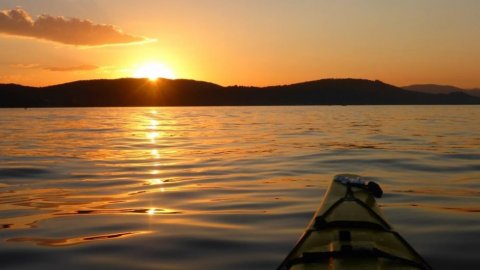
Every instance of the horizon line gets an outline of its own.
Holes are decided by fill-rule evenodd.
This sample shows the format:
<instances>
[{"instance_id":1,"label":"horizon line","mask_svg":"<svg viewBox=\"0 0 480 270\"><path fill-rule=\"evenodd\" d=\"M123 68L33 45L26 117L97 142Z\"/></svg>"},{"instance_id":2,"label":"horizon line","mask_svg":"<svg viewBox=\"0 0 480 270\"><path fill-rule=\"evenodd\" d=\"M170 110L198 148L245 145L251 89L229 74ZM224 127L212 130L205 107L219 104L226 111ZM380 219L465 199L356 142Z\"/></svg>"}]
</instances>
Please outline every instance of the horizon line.
<instances>
[{"instance_id":1,"label":"horizon line","mask_svg":"<svg viewBox=\"0 0 480 270\"><path fill-rule=\"evenodd\" d=\"M56 86L66 84L78 82L94 81L103 80L107 80L114 81L112 80L130 79L147 80L153 82L160 80L167 80L171 81L182 80L187 80L200 82L211 83L223 87L252 87L261 88L292 85L298 84L318 81L325 80L364 80L374 82L380 82L389 85L404 89L404 88L412 86L419 86L430 85L444 87L453 87L457 88L461 90L469 91L474 90L480 90L480 87L466 88L461 87L454 85L443 84L429 83L417 83L409 84L404 86L400 86L386 82L382 80L376 79L375 80L363 78L343 77L332 77L309 80L290 83L279 84L275 84L263 86L247 85L223 85L213 82L198 79L188 78L176 78L172 79L160 77L153 81L148 78L122 77L117 78L104 78L86 79L69 81L60 83L41 86L26 85L12 82L0 82L0 85L17 85L26 87L39 88L44 88Z\"/></svg>"}]
</instances>

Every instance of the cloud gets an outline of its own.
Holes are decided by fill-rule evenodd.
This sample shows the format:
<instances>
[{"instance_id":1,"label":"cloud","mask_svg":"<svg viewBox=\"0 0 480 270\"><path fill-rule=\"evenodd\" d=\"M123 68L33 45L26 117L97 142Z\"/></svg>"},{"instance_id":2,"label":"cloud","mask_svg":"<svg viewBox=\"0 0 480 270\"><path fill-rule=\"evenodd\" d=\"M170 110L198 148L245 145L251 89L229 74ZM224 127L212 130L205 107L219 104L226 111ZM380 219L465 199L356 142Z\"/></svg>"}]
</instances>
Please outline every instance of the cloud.
<instances>
[{"instance_id":1,"label":"cloud","mask_svg":"<svg viewBox=\"0 0 480 270\"><path fill-rule=\"evenodd\" d=\"M14 68L25 69L29 69L38 68L41 66L38 64L11 64L13 65L9 65Z\"/></svg>"},{"instance_id":2,"label":"cloud","mask_svg":"<svg viewBox=\"0 0 480 270\"><path fill-rule=\"evenodd\" d=\"M96 46L113 45L137 43L150 41L144 37L135 36L122 32L123 31L114 25L102 24L96 24L89 20L74 18L67 18L59 16L41 15L34 20L26 11L18 7L16 9L8 10L0 10L0 33L17 36L21 36L47 40L70 45L83 46Z\"/></svg>"},{"instance_id":3,"label":"cloud","mask_svg":"<svg viewBox=\"0 0 480 270\"><path fill-rule=\"evenodd\" d=\"M26 69L41 69L51 71L59 72L80 71L84 71L95 70L99 68L98 66L85 64L81 65L73 66L47 66L36 64L13 64L15 65L10 65L15 68Z\"/></svg>"},{"instance_id":4,"label":"cloud","mask_svg":"<svg viewBox=\"0 0 480 270\"><path fill-rule=\"evenodd\" d=\"M43 69L51 71L85 71L98 69L98 67L94 65L77 65L79 66L61 67L43 67Z\"/></svg>"}]
</instances>

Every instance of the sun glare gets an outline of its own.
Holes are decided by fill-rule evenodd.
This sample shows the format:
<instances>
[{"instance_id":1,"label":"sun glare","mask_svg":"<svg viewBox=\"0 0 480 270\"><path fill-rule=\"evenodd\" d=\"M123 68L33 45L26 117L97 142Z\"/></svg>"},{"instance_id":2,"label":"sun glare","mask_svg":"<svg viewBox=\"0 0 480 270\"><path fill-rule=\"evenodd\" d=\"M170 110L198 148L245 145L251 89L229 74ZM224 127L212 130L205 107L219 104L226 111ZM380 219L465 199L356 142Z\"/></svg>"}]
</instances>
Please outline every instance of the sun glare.
<instances>
[{"instance_id":1,"label":"sun glare","mask_svg":"<svg viewBox=\"0 0 480 270\"><path fill-rule=\"evenodd\" d=\"M149 63L138 67L135 71L133 75L134 77L139 78L146 78L152 81L154 81L158 79L159 78L174 79L176 77L175 76L171 69L170 69L164 65L159 63Z\"/></svg>"}]
</instances>

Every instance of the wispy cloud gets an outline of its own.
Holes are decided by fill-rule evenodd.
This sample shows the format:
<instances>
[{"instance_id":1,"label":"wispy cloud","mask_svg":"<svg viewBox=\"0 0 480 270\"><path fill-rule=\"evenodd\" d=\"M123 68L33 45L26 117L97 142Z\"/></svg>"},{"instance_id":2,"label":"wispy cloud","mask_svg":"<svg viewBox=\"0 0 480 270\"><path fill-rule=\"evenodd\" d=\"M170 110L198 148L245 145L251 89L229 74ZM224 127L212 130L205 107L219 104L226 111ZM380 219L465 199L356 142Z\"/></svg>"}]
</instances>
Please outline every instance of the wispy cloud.
<instances>
[{"instance_id":1,"label":"wispy cloud","mask_svg":"<svg viewBox=\"0 0 480 270\"><path fill-rule=\"evenodd\" d=\"M70 45L85 46L99 46L128 44L146 42L150 40L146 38L125 33L121 29L113 25L105 24L97 24L89 20L74 18L66 18L61 16L41 15L34 20L25 10L18 8L10 10L0 10L0 33L17 36L21 36L47 40Z\"/></svg>"},{"instance_id":2,"label":"wispy cloud","mask_svg":"<svg viewBox=\"0 0 480 270\"><path fill-rule=\"evenodd\" d=\"M43 69L51 71L85 71L98 69L98 67L94 65L77 65L79 66L61 67L43 67Z\"/></svg>"},{"instance_id":3,"label":"wispy cloud","mask_svg":"<svg viewBox=\"0 0 480 270\"><path fill-rule=\"evenodd\" d=\"M37 64L13 64L15 65L10 65L15 68L26 69L41 69L50 71L61 72L78 71L82 71L95 70L99 68L98 66L86 64L81 65L69 66L48 66Z\"/></svg>"},{"instance_id":4,"label":"wispy cloud","mask_svg":"<svg viewBox=\"0 0 480 270\"><path fill-rule=\"evenodd\" d=\"M41 66L38 64L11 64L10 66L13 68L26 69L31 69L38 68Z\"/></svg>"}]
</instances>

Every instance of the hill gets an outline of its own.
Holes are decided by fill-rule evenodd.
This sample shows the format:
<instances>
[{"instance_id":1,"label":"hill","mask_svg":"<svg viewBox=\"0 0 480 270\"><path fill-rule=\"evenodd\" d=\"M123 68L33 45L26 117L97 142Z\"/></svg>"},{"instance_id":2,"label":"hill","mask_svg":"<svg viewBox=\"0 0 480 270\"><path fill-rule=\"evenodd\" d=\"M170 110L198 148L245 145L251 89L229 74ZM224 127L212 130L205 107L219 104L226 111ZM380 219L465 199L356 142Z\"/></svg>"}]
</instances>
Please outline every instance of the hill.
<instances>
[{"instance_id":1,"label":"hill","mask_svg":"<svg viewBox=\"0 0 480 270\"><path fill-rule=\"evenodd\" d=\"M125 79L79 81L45 87L30 87L12 84L0 84L0 107L85 107L108 106L209 106L262 105L337 105L410 104L480 104L480 98L471 96L458 92L447 94L432 94L410 91L377 81L373 81L358 79L328 79L287 85L264 87L254 87L234 86L224 87L213 83L182 79L178 80L160 79L154 82L143 79L123 78Z\"/></svg>"},{"instance_id":2,"label":"hill","mask_svg":"<svg viewBox=\"0 0 480 270\"><path fill-rule=\"evenodd\" d=\"M426 84L419 84L417 85L412 85L403 87L403 89L419 92L425 93L438 94L461 93L467 94L473 96L480 97L480 89L464 89L453 86L446 85Z\"/></svg>"}]
</instances>

